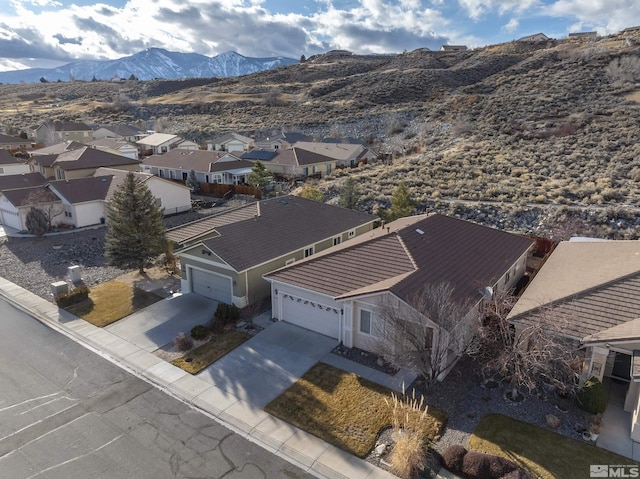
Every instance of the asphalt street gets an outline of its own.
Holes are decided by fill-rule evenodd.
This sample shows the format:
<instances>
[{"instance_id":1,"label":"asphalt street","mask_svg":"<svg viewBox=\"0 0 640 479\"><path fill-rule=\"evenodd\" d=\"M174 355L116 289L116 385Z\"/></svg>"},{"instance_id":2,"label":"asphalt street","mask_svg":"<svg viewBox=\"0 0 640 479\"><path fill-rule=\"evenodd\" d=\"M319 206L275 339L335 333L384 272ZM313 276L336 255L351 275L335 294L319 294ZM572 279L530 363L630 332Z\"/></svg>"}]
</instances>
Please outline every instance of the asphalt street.
<instances>
[{"instance_id":1,"label":"asphalt street","mask_svg":"<svg viewBox=\"0 0 640 479\"><path fill-rule=\"evenodd\" d=\"M212 419L159 390L4 302L0 299L0 477L15 479L29 478L92 479L171 478L308 478L312 476L236 434Z\"/></svg>"}]
</instances>

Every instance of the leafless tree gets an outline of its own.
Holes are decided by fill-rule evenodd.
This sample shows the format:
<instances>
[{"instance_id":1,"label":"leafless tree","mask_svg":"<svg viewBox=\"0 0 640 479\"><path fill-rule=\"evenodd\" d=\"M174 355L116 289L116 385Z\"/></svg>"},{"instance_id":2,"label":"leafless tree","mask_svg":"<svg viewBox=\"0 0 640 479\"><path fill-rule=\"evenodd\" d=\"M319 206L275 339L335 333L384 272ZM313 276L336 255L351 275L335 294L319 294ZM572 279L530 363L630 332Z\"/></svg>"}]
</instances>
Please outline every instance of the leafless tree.
<instances>
[{"instance_id":1,"label":"leafless tree","mask_svg":"<svg viewBox=\"0 0 640 479\"><path fill-rule=\"evenodd\" d=\"M474 352L476 345L476 333L480 325L478 310L471 302L458 300L455 296L455 290L451 284L445 282L436 284L428 284L406 303L396 298L379 304L375 312L380 321L379 330L375 332L379 339L374 347L388 361L396 366L410 369L420 373L424 377L427 387L431 387L435 381L443 376L463 354Z\"/></svg>"},{"instance_id":2,"label":"leafless tree","mask_svg":"<svg viewBox=\"0 0 640 479\"><path fill-rule=\"evenodd\" d=\"M516 300L508 291L496 292L493 297L485 303L485 318L479 331L480 347L477 355L483 363L484 373L490 375L497 375L510 382L512 398L516 398L519 390L525 390L529 393L537 389L550 390L566 395L571 395L578 391L579 383L579 376L582 360L578 343L562 335L569 325L569 318L553 307L541 308L525 322L521 323L517 329L506 318Z\"/></svg>"},{"instance_id":3,"label":"leafless tree","mask_svg":"<svg viewBox=\"0 0 640 479\"><path fill-rule=\"evenodd\" d=\"M54 197L53 193L48 190L42 189L36 189L27 196L26 203L33 208L41 211L43 214L47 224L47 232L52 229L54 219L64 212L64 208L60 200Z\"/></svg>"},{"instance_id":4,"label":"leafless tree","mask_svg":"<svg viewBox=\"0 0 640 479\"><path fill-rule=\"evenodd\" d=\"M612 60L605 69L605 73L613 85L618 87L631 86L635 84L640 78L640 58L636 56L624 56L613 60Z\"/></svg>"}]
</instances>

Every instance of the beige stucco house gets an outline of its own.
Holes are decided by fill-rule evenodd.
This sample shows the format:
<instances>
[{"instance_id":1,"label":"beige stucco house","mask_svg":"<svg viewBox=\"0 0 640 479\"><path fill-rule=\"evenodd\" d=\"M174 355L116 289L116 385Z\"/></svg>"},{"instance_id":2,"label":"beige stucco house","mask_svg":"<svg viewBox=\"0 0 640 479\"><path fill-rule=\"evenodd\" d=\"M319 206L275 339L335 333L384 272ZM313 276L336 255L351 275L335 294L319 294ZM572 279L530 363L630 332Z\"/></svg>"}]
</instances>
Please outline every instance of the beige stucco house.
<instances>
[{"instance_id":1,"label":"beige stucco house","mask_svg":"<svg viewBox=\"0 0 640 479\"><path fill-rule=\"evenodd\" d=\"M629 383L624 409L630 413L630 432L632 440L640 442L640 241L594 241L565 241L558 245L515 305L508 318L517 328L533 320L541 309L551 307L569 321L569 326L557 333L582 344L585 349L585 362L583 368L583 381L593 376L601 380L608 377Z\"/></svg>"},{"instance_id":2,"label":"beige stucco house","mask_svg":"<svg viewBox=\"0 0 640 479\"><path fill-rule=\"evenodd\" d=\"M212 139L206 142L207 150L235 152L240 152L247 151L253 148L254 143L253 139L237 133L231 132Z\"/></svg>"},{"instance_id":3,"label":"beige stucco house","mask_svg":"<svg viewBox=\"0 0 640 479\"><path fill-rule=\"evenodd\" d=\"M206 220L218 222L218 226L208 229L202 227L202 222L191 224L169 231L167 235L170 240L190 244L178 251L182 269L182 292L192 292L241 307L269 297L271 290L269 283L263 278L264 274L318 253L340 243L349 241L372 230L377 219L371 215L293 196L286 196L260 201L240 211L234 211ZM201 238L193 245L193 237Z\"/></svg>"},{"instance_id":4,"label":"beige stucco house","mask_svg":"<svg viewBox=\"0 0 640 479\"><path fill-rule=\"evenodd\" d=\"M99 149L86 147L76 149L59 154L51 166L54 174L54 178L58 180L67 179L81 178L93 176L96 170L101 167L106 167L120 169L130 171L139 171L141 162L137 159L133 159L111 153Z\"/></svg>"},{"instance_id":5,"label":"beige stucco house","mask_svg":"<svg viewBox=\"0 0 640 479\"><path fill-rule=\"evenodd\" d=\"M434 214L414 216L400 219L349 242L339 244L323 253L265 275L265 279L271 283L272 317L316 331L339 340L347 347L354 347L375 352L379 350L380 342L388 339L382 332L384 325L380 315L380 307L391 304L411 310L425 285L449 284L455 289L454 298L476 309L489 290L511 289L525 273L527 256L534 243L528 238L446 216ZM427 318L420 325L429 325L424 338L432 337L432 350L436 351L439 344L445 344L454 355L458 353L448 340L446 331L442 331L437 324Z\"/></svg>"}]
</instances>

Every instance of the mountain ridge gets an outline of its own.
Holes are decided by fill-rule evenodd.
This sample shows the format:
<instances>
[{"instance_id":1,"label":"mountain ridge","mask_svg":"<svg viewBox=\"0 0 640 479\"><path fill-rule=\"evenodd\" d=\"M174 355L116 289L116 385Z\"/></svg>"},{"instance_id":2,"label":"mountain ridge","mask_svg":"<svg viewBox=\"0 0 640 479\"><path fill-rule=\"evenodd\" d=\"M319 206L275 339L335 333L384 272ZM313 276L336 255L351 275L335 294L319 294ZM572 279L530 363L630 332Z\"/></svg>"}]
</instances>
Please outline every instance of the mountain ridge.
<instances>
[{"instance_id":1,"label":"mountain ridge","mask_svg":"<svg viewBox=\"0 0 640 479\"><path fill-rule=\"evenodd\" d=\"M200 78L205 77L221 77L240 76L297 63L297 60L281 56L258 58L244 56L231 50L212 57L194 53L181 53L153 47L141 51L132 55L113 60L96 61L92 60L84 60L73 62L53 68L35 68L0 72L0 83L16 84L21 83L52 82L74 80L90 81L94 79L101 80L128 79L132 76L139 80Z\"/></svg>"}]
</instances>

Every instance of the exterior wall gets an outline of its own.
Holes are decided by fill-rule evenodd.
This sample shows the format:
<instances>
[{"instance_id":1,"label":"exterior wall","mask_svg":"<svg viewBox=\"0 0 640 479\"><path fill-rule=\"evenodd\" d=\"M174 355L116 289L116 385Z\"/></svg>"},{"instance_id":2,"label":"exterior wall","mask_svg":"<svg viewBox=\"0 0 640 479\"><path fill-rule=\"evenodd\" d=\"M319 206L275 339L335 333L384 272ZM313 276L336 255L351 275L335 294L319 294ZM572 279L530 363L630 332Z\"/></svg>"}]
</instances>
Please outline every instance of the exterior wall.
<instances>
[{"instance_id":1,"label":"exterior wall","mask_svg":"<svg viewBox=\"0 0 640 479\"><path fill-rule=\"evenodd\" d=\"M181 287L182 291L186 293L191 292L191 278L189 275L189 268L192 267L230 277L232 280L232 294L236 305L240 307L245 306L242 302L246 296L246 280L244 274L239 274L215 255L202 254L203 246L199 245L179 254L182 274Z\"/></svg>"},{"instance_id":2,"label":"exterior wall","mask_svg":"<svg viewBox=\"0 0 640 479\"><path fill-rule=\"evenodd\" d=\"M138 152L137 148L133 147L135 148L122 148L118 150L118 154L127 158L134 159L132 160L137 160L138 158Z\"/></svg>"},{"instance_id":3,"label":"exterior wall","mask_svg":"<svg viewBox=\"0 0 640 479\"><path fill-rule=\"evenodd\" d=\"M93 201L85 203L73 205L70 207L71 218L63 216L63 222L72 222L77 228L99 224L100 224L105 217L105 205L103 201Z\"/></svg>"},{"instance_id":4,"label":"exterior wall","mask_svg":"<svg viewBox=\"0 0 640 479\"><path fill-rule=\"evenodd\" d=\"M509 290L514 288L518 282L526 272L526 262L531 248L528 249L505 273L496 283L495 285L491 285L496 290Z\"/></svg>"},{"instance_id":5,"label":"exterior wall","mask_svg":"<svg viewBox=\"0 0 640 479\"><path fill-rule=\"evenodd\" d=\"M55 137L57 141L76 141L82 143L93 140L93 132L89 130L84 130L80 131L55 131Z\"/></svg>"},{"instance_id":6,"label":"exterior wall","mask_svg":"<svg viewBox=\"0 0 640 479\"><path fill-rule=\"evenodd\" d=\"M377 295L354 301L349 301L349 307L344 310L349 313L345 315L345 337L351 336L352 340L352 345L347 347L355 347L369 351L375 351L378 343L382 338L380 319L376 314L377 305L381 302L390 300L387 294L382 293ZM360 331L360 320L362 309L371 312L371 335Z\"/></svg>"},{"instance_id":7,"label":"exterior wall","mask_svg":"<svg viewBox=\"0 0 640 479\"><path fill-rule=\"evenodd\" d=\"M198 150L200 146L196 143L192 141L188 140L183 140L185 141L180 142L177 146L178 149L189 150Z\"/></svg>"},{"instance_id":8,"label":"exterior wall","mask_svg":"<svg viewBox=\"0 0 640 479\"><path fill-rule=\"evenodd\" d=\"M1 196L0 203L0 215L2 220L2 224L16 229L20 230L24 229L24 222L19 210L3 196Z\"/></svg>"},{"instance_id":9,"label":"exterior wall","mask_svg":"<svg viewBox=\"0 0 640 479\"><path fill-rule=\"evenodd\" d=\"M19 163L11 164L0 165L0 176L5 175L12 175L26 173L30 171L29 165L26 163L23 164Z\"/></svg>"},{"instance_id":10,"label":"exterior wall","mask_svg":"<svg viewBox=\"0 0 640 479\"><path fill-rule=\"evenodd\" d=\"M69 179L84 178L93 176L95 172L99 166L91 168L68 170L65 171L58 167L54 167L54 177L57 179ZM140 167L136 164L122 164L124 165L109 166L113 168L120 170L138 172Z\"/></svg>"},{"instance_id":11,"label":"exterior wall","mask_svg":"<svg viewBox=\"0 0 640 479\"><path fill-rule=\"evenodd\" d=\"M160 199L161 205L165 210L165 215L191 210L191 197L189 189L180 185L152 178L145 183L153 196Z\"/></svg>"},{"instance_id":12,"label":"exterior wall","mask_svg":"<svg viewBox=\"0 0 640 479\"><path fill-rule=\"evenodd\" d=\"M221 151L227 151L231 152L236 151L247 151L250 146L241 141L237 140L231 140L223 144L215 144L215 149Z\"/></svg>"}]
</instances>

